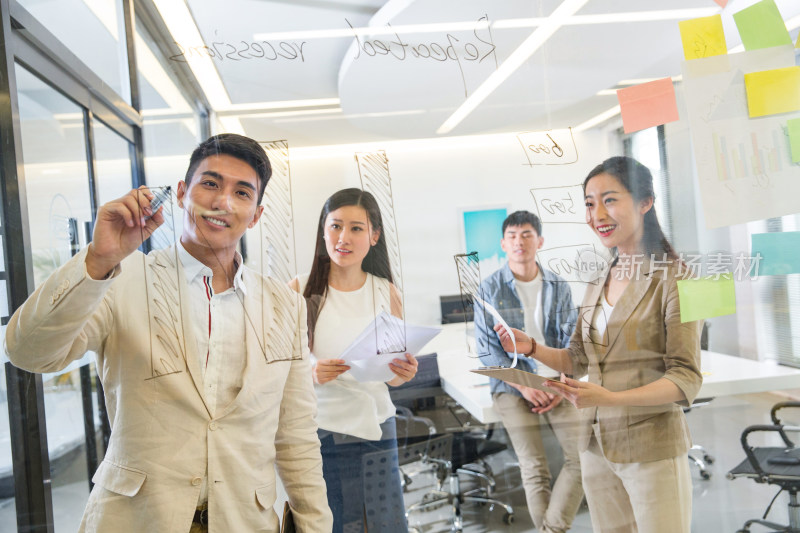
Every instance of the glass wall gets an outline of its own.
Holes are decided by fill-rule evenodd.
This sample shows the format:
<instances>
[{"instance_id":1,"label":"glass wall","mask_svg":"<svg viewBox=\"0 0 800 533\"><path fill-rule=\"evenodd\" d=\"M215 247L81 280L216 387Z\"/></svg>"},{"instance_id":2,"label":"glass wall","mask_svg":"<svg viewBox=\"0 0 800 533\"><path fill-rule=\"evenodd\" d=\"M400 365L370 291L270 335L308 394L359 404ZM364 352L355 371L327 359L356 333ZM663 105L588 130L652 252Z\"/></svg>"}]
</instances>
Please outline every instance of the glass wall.
<instances>
[{"instance_id":1,"label":"glass wall","mask_svg":"<svg viewBox=\"0 0 800 533\"><path fill-rule=\"evenodd\" d=\"M39 285L57 268L63 264L86 243L84 227L92 218L83 111L80 107L21 66L16 66L16 72L31 245L35 284ZM61 371L43 376L45 407L54 517L56 531L77 531L89 490L81 389L78 367L92 360L88 355Z\"/></svg>"},{"instance_id":2,"label":"glass wall","mask_svg":"<svg viewBox=\"0 0 800 533\"><path fill-rule=\"evenodd\" d=\"M183 179L187 167L189 156L200 140L200 120L192 105L181 91L171 67L160 52L154 39L141 21L137 19L135 40L137 59L137 66L143 119L144 161L145 176L148 186L156 187L169 186L175 188L177 182ZM182 224L177 205L173 204L172 209L174 225L170 223L169 233L180 234ZM166 242L174 239L173 235L165 235L166 227L159 230Z\"/></svg>"},{"instance_id":3,"label":"glass wall","mask_svg":"<svg viewBox=\"0 0 800 533\"><path fill-rule=\"evenodd\" d=\"M124 195L132 188L132 177L131 146L129 142L99 121L95 120L93 124L93 128L95 151L96 179L98 194L98 206Z\"/></svg>"},{"instance_id":4,"label":"glass wall","mask_svg":"<svg viewBox=\"0 0 800 533\"><path fill-rule=\"evenodd\" d=\"M124 35L124 25L122 15L122 5L120 0L19 0L19 4L27 10L70 51L84 63L105 83L128 103L130 103L129 77L127 71L127 56Z\"/></svg>"}]
</instances>

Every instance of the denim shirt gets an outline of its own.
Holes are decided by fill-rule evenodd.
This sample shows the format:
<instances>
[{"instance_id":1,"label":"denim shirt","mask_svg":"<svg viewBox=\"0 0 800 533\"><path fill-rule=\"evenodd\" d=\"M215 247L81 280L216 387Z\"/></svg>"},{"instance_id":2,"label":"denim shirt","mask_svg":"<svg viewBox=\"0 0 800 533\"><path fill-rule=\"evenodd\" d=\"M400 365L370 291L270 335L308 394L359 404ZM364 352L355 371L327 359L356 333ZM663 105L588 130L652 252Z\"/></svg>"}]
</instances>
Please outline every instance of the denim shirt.
<instances>
[{"instance_id":1,"label":"denim shirt","mask_svg":"<svg viewBox=\"0 0 800 533\"><path fill-rule=\"evenodd\" d=\"M537 262L542 278L542 298L545 344L550 347L563 348L568 345L578 316L577 307L573 303L568 283L561 277L543 268ZM504 266L489 276L481 283L478 296L494 306L510 327L524 331L524 311L515 287L515 279L507 262ZM487 366L500 366L509 367L513 360L513 353L509 354L504 351L497 335L494 331L495 319L476 302L474 306L474 321L477 351L482 363ZM491 393L506 392L522 396L517 390L500 380L491 377ZM536 373L537 365L533 358L518 357L517 368Z\"/></svg>"}]
</instances>

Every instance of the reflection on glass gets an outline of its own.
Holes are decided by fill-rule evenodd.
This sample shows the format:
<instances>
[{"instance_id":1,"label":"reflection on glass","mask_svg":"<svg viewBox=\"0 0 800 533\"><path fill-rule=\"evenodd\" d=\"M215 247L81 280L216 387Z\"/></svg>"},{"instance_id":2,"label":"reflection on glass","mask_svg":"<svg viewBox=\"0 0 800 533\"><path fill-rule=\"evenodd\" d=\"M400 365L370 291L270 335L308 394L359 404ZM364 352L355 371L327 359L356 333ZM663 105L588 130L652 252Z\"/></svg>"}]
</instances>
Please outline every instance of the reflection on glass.
<instances>
[{"instance_id":1,"label":"reflection on glass","mask_svg":"<svg viewBox=\"0 0 800 533\"><path fill-rule=\"evenodd\" d=\"M58 267L63 264L85 243L83 225L91 219L91 212L83 121L81 108L17 64L16 69L28 215L35 285L39 285ZM91 360L94 354L88 354L80 361L76 361L60 372L43 376L46 420L52 485L55 531L77 531L89 491L80 383L77 368Z\"/></svg>"},{"instance_id":2,"label":"reflection on glass","mask_svg":"<svg viewBox=\"0 0 800 533\"><path fill-rule=\"evenodd\" d=\"M178 181L182 180L186 171L189 156L199 142L200 129L196 112L181 91L168 62L159 51L154 40L141 21L137 19L135 40L138 75L140 86L143 126L145 175L148 186L173 186L173 191ZM182 225L177 206L173 205L176 215L176 233L181 234Z\"/></svg>"},{"instance_id":3,"label":"reflection on glass","mask_svg":"<svg viewBox=\"0 0 800 533\"><path fill-rule=\"evenodd\" d=\"M120 197L129 192L132 187L132 170L130 154L130 146L128 142L101 122L94 120L93 125L95 152L95 165L97 176L96 180L98 191L99 205Z\"/></svg>"},{"instance_id":4,"label":"reflection on glass","mask_svg":"<svg viewBox=\"0 0 800 533\"><path fill-rule=\"evenodd\" d=\"M127 55L124 35L124 24L120 0L17 0L28 11L70 51L83 62L104 82L130 104L130 85L127 70Z\"/></svg>"}]
</instances>

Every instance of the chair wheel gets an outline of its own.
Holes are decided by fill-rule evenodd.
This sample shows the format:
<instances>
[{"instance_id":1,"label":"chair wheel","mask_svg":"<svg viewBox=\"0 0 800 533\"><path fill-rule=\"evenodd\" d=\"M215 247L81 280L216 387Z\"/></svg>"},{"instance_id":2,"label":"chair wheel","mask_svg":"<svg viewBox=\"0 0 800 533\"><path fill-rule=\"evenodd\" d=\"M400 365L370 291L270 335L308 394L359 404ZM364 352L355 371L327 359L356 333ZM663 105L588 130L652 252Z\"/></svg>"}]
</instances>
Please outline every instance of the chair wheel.
<instances>
[{"instance_id":1,"label":"chair wheel","mask_svg":"<svg viewBox=\"0 0 800 533\"><path fill-rule=\"evenodd\" d=\"M514 523L514 514L512 513L505 513L503 517L503 521L505 524L510 525Z\"/></svg>"},{"instance_id":2,"label":"chair wheel","mask_svg":"<svg viewBox=\"0 0 800 533\"><path fill-rule=\"evenodd\" d=\"M713 457L708 455L704 455L704 461L708 464L712 464L714 463L714 459Z\"/></svg>"},{"instance_id":3,"label":"chair wheel","mask_svg":"<svg viewBox=\"0 0 800 533\"><path fill-rule=\"evenodd\" d=\"M711 476L711 475L708 471L704 470L701 470L700 473L701 478L704 480L709 480Z\"/></svg>"}]
</instances>

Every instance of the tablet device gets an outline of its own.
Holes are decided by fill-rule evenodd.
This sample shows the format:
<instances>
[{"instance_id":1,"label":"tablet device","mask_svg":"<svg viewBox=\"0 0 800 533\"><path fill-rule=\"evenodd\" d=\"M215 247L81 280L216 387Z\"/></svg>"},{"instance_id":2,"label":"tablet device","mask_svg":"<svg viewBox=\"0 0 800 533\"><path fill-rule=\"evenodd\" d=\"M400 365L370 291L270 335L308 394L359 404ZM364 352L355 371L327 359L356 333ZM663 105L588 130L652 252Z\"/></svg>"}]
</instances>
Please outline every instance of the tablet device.
<instances>
[{"instance_id":1,"label":"tablet device","mask_svg":"<svg viewBox=\"0 0 800 533\"><path fill-rule=\"evenodd\" d=\"M476 369L472 369L471 372L495 378L506 382L533 388L553 394L555 390L547 388L543 384L547 381L561 381L556 378L546 378L533 373L516 368L496 367L483 367Z\"/></svg>"}]
</instances>

